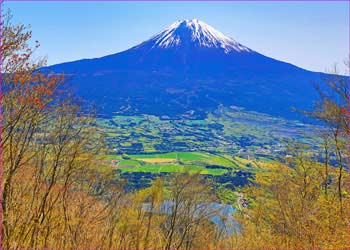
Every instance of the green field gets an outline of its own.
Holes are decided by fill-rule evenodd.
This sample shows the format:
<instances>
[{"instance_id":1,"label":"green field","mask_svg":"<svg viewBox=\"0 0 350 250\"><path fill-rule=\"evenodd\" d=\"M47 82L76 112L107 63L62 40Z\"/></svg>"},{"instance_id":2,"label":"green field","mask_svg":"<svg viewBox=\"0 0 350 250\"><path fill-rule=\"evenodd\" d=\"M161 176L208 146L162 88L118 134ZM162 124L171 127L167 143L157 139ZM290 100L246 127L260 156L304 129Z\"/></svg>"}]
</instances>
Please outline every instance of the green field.
<instances>
[{"instance_id":1,"label":"green field","mask_svg":"<svg viewBox=\"0 0 350 250\"><path fill-rule=\"evenodd\" d=\"M284 147L286 141L292 140L307 144L314 145L318 144L312 136L306 136L312 127L308 125L296 121L273 117L268 115L249 111L233 109L228 107L224 108L223 107L208 114L206 118L199 120L194 120L187 117L178 118L174 120L164 118L151 115L140 115L128 116L116 115L110 118L98 118L97 123L106 136L106 144L111 154L128 154L135 155L142 154L142 157L148 157L153 158L156 156L144 156L150 153L159 154L159 158L175 158L175 152L207 152L218 154L226 154L246 158L259 156L274 157L280 154ZM201 160L206 156L202 153L198 153L201 155L192 154L188 154L189 160ZM186 161L186 153L181 155L181 161ZM162 153L172 152L167 154Z\"/></svg>"},{"instance_id":2,"label":"green field","mask_svg":"<svg viewBox=\"0 0 350 250\"><path fill-rule=\"evenodd\" d=\"M244 110L243 108L231 107L220 107L216 110L207 114L206 118L198 120L186 116L175 120L151 115L140 115L128 116L116 115L110 118L98 119L97 123L106 136L108 155L104 157L109 161L115 160L112 167L123 173L150 173L154 174L180 172L186 171L192 173L199 173L208 175L219 176L225 174L232 174L239 170L252 173L258 170L264 163L286 155L285 148L287 140L313 145L318 145L311 136L306 136L307 132L311 130L311 126L295 121L278 118L263 114Z\"/></svg>"},{"instance_id":3,"label":"green field","mask_svg":"<svg viewBox=\"0 0 350 250\"><path fill-rule=\"evenodd\" d=\"M115 159L113 167L114 167L122 172L144 172L159 173L163 172L167 173L172 172L181 172L186 171L192 173L198 172L196 173L215 175L221 175L229 171L241 169L243 167L241 162L239 160L226 158L225 156L207 153L205 152L171 152L173 153L155 154L119 155L107 155L105 158L112 162ZM210 165L210 169L206 167Z\"/></svg>"},{"instance_id":4,"label":"green field","mask_svg":"<svg viewBox=\"0 0 350 250\"><path fill-rule=\"evenodd\" d=\"M126 116L118 115L108 118L98 118L97 124L105 134L106 144L108 152L103 158L108 170L111 168L117 172L116 178L126 179L126 190L142 189L151 185L152 181L159 177L170 178L172 173L179 173L183 172L198 173L213 181L215 191L222 201L232 203L236 199L233 191L249 182L249 178L266 167L266 163L273 161L286 155L286 141L293 141L313 145L317 145L311 135L306 136L312 127L296 121L287 120L241 109L226 107L222 107L210 113L203 119L191 119L191 117L182 117L175 120L151 115L142 115Z\"/></svg>"}]
</instances>

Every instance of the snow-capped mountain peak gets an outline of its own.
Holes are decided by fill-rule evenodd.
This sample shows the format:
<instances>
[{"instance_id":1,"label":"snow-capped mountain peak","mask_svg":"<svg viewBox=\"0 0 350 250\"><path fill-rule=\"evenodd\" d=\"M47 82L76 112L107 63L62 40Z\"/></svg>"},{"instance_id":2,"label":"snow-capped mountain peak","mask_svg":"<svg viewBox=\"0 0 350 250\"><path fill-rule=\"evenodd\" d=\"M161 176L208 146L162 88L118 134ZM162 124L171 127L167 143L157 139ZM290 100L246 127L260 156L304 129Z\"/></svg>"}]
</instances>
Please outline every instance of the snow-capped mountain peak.
<instances>
[{"instance_id":1,"label":"snow-capped mountain peak","mask_svg":"<svg viewBox=\"0 0 350 250\"><path fill-rule=\"evenodd\" d=\"M200 47L215 48L222 49L225 53L236 52L251 52L252 50L242 45L231 38L218 31L209 25L197 19L190 20L186 19L177 21L164 30L159 33L144 43L152 42L152 48L170 48L190 44L194 45L196 47Z\"/></svg>"}]
</instances>

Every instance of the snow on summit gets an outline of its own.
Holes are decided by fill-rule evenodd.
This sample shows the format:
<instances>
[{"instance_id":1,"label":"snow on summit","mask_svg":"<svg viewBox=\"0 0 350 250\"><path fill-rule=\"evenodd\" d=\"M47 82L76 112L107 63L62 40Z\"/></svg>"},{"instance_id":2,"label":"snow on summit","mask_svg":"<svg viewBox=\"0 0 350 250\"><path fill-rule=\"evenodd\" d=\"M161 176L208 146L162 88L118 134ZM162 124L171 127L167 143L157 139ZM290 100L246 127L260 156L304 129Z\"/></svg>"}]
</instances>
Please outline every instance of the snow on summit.
<instances>
[{"instance_id":1,"label":"snow on summit","mask_svg":"<svg viewBox=\"0 0 350 250\"><path fill-rule=\"evenodd\" d=\"M218 48L224 50L225 53L236 52L248 52L253 51L248 48L242 45L231 38L226 36L209 25L197 19L190 20L185 20L177 21L164 30L153 37L149 40L143 43L153 42L152 48L171 48L173 47L191 44L198 47Z\"/></svg>"}]
</instances>

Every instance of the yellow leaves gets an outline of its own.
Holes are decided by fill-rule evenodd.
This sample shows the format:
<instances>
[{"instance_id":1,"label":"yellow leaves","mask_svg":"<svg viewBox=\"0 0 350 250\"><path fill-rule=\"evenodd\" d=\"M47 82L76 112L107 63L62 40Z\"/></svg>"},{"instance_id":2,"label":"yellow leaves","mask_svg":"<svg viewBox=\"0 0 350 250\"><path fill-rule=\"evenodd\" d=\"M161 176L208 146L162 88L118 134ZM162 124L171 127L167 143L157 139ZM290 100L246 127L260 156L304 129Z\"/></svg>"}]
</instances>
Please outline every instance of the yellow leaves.
<instances>
[{"instance_id":1,"label":"yellow leaves","mask_svg":"<svg viewBox=\"0 0 350 250\"><path fill-rule=\"evenodd\" d=\"M336 177L331 173L337 173L337 169L330 167L329 172L331 177L334 181L328 184L328 195L326 196L322 188L324 181L321 171L323 172L324 164L312 161L306 158L297 158L301 156L294 156L294 161L295 165L289 167L283 164L272 164L256 174L254 184L250 187L244 189L244 196L249 199L250 207L244 210L240 220L245 229L242 235L238 237L241 244L250 247L254 246L247 239L256 238L254 247L265 247L273 243L272 239L277 242L280 242L279 248L323 248L327 246L335 248L339 246L345 247L346 227L349 227L349 223L343 220L337 193L337 184ZM349 211L349 199L347 192L343 192L343 202L348 214ZM269 237L262 237L265 231L269 233Z\"/></svg>"}]
</instances>

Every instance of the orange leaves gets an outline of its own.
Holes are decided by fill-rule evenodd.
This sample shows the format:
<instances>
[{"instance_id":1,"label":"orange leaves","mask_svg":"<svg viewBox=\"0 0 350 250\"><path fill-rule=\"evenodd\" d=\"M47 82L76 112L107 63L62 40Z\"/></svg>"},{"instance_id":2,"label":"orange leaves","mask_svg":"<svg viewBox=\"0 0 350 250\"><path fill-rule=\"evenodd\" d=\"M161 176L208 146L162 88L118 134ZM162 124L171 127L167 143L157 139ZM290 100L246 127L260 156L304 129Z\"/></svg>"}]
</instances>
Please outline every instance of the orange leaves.
<instances>
[{"instance_id":1,"label":"orange leaves","mask_svg":"<svg viewBox=\"0 0 350 250\"><path fill-rule=\"evenodd\" d=\"M348 116L350 116L350 109L348 109L345 107L344 106L341 110L342 114Z\"/></svg>"},{"instance_id":2,"label":"orange leaves","mask_svg":"<svg viewBox=\"0 0 350 250\"><path fill-rule=\"evenodd\" d=\"M32 53L32 51L28 51L30 52L19 54L13 54L11 58L12 63L20 64L18 63L22 62L27 62L29 59Z\"/></svg>"},{"instance_id":3,"label":"orange leaves","mask_svg":"<svg viewBox=\"0 0 350 250\"><path fill-rule=\"evenodd\" d=\"M21 78L21 74L19 73L15 73L17 74L14 74L13 78L13 82L19 82Z\"/></svg>"},{"instance_id":4,"label":"orange leaves","mask_svg":"<svg viewBox=\"0 0 350 250\"><path fill-rule=\"evenodd\" d=\"M26 105L33 105L37 108L44 109L46 106L52 99L56 89L57 89L59 84L64 80L64 75L47 75L40 72L18 72L11 75L9 81L9 86L14 92L18 91L17 98L20 103Z\"/></svg>"},{"instance_id":5,"label":"orange leaves","mask_svg":"<svg viewBox=\"0 0 350 250\"><path fill-rule=\"evenodd\" d=\"M22 86L23 85L27 82L28 82L29 78L28 80L28 77L21 77L20 79L19 77L19 82Z\"/></svg>"},{"instance_id":6,"label":"orange leaves","mask_svg":"<svg viewBox=\"0 0 350 250\"><path fill-rule=\"evenodd\" d=\"M57 76L47 76L39 72L34 73L28 72L18 72L13 74L11 79L10 81L15 85L19 84L18 83L22 86L26 85L27 86L32 86L34 90L38 92L40 94L52 95L53 93L53 89L56 88L58 83L63 81L64 80L64 76L63 75Z\"/></svg>"},{"instance_id":7,"label":"orange leaves","mask_svg":"<svg viewBox=\"0 0 350 250\"><path fill-rule=\"evenodd\" d=\"M44 103L38 98L36 97L19 97L19 102L23 104L28 105L33 104L40 109L44 109L45 107Z\"/></svg>"},{"instance_id":8,"label":"orange leaves","mask_svg":"<svg viewBox=\"0 0 350 250\"><path fill-rule=\"evenodd\" d=\"M33 88L36 93L41 96L45 95L49 96L53 94L53 90L50 88L44 85L37 85L39 86L34 86Z\"/></svg>"}]
</instances>

